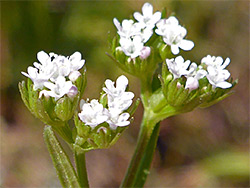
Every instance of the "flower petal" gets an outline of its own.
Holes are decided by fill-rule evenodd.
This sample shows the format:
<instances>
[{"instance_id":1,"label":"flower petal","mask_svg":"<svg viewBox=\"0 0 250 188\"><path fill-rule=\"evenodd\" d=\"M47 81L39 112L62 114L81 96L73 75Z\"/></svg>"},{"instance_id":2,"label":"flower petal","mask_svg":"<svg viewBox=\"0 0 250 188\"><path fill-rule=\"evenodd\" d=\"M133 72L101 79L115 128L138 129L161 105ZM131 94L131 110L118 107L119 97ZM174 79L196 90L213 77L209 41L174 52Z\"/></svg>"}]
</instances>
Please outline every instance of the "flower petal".
<instances>
[{"instance_id":1,"label":"flower petal","mask_svg":"<svg viewBox=\"0 0 250 188\"><path fill-rule=\"evenodd\" d=\"M232 87L232 84L228 82L224 81L224 82L217 83L216 86L216 87L220 87L220 88L224 89Z\"/></svg>"},{"instance_id":2,"label":"flower petal","mask_svg":"<svg viewBox=\"0 0 250 188\"><path fill-rule=\"evenodd\" d=\"M177 55L179 53L179 49L178 45L171 45L171 52L175 55Z\"/></svg>"},{"instance_id":3,"label":"flower petal","mask_svg":"<svg viewBox=\"0 0 250 188\"><path fill-rule=\"evenodd\" d=\"M49 55L43 51L41 51L37 53L37 58L42 64L46 63L46 62L49 57Z\"/></svg>"},{"instance_id":4,"label":"flower petal","mask_svg":"<svg viewBox=\"0 0 250 188\"><path fill-rule=\"evenodd\" d=\"M139 12L135 12L133 15L135 19L139 22L143 21L143 17Z\"/></svg>"},{"instance_id":5,"label":"flower petal","mask_svg":"<svg viewBox=\"0 0 250 188\"><path fill-rule=\"evenodd\" d=\"M148 16L151 17L153 14L153 6L149 3L145 3L142 8L142 12L144 16Z\"/></svg>"},{"instance_id":6,"label":"flower petal","mask_svg":"<svg viewBox=\"0 0 250 188\"><path fill-rule=\"evenodd\" d=\"M190 50L194 47L194 43L193 42L189 40L184 39L182 40L181 41L179 45L180 48L186 51L189 50Z\"/></svg>"}]
</instances>

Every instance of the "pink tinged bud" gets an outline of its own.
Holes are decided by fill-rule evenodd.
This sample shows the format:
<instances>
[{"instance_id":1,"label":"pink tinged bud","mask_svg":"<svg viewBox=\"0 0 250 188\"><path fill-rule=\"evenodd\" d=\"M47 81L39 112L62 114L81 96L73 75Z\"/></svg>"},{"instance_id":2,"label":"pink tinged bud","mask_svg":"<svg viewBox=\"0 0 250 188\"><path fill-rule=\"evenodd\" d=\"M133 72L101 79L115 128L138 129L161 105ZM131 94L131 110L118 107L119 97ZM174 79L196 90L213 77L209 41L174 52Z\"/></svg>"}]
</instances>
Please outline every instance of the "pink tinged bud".
<instances>
[{"instance_id":1,"label":"pink tinged bud","mask_svg":"<svg viewBox=\"0 0 250 188\"><path fill-rule=\"evenodd\" d=\"M191 91L197 89L199 87L199 83L197 79L193 77L189 77L188 79L187 77L186 86L185 84L185 89L189 89Z\"/></svg>"},{"instance_id":2,"label":"pink tinged bud","mask_svg":"<svg viewBox=\"0 0 250 188\"><path fill-rule=\"evenodd\" d=\"M79 71L74 71L70 73L69 76L70 81L75 82L77 79L81 74Z\"/></svg>"},{"instance_id":3,"label":"pink tinged bud","mask_svg":"<svg viewBox=\"0 0 250 188\"><path fill-rule=\"evenodd\" d=\"M77 87L73 85L70 89L68 93L67 94L68 97L73 98L77 95L78 91Z\"/></svg>"},{"instance_id":4,"label":"pink tinged bud","mask_svg":"<svg viewBox=\"0 0 250 188\"><path fill-rule=\"evenodd\" d=\"M146 46L144 46L141 51L140 59L141 57L141 59L145 59L150 56L151 51L150 47Z\"/></svg>"}]
</instances>

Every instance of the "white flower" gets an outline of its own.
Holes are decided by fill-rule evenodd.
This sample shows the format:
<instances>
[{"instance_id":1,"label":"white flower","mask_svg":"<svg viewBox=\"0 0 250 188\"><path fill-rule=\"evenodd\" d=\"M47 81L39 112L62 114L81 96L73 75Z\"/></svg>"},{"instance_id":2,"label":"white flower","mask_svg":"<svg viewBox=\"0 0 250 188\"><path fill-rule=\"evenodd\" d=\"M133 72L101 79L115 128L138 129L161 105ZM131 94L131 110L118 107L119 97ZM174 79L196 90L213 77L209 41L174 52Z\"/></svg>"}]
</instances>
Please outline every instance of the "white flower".
<instances>
[{"instance_id":1,"label":"white flower","mask_svg":"<svg viewBox=\"0 0 250 188\"><path fill-rule=\"evenodd\" d=\"M133 38L120 38L120 41L119 41L123 52L128 56L132 57L130 58L135 58L140 55L141 55L141 50L143 49L144 45L142 41L142 38L140 36L136 36Z\"/></svg>"},{"instance_id":2,"label":"white flower","mask_svg":"<svg viewBox=\"0 0 250 188\"><path fill-rule=\"evenodd\" d=\"M173 16L172 16L167 19L163 19L161 20L156 24L157 28L155 31L157 34L163 36L163 40L166 44L171 46L171 50L174 55L178 54L179 52L179 48L180 48L187 51L187 50L191 50L194 46L194 44L192 41L184 39L187 33L187 30L179 24L178 20Z\"/></svg>"},{"instance_id":3,"label":"white flower","mask_svg":"<svg viewBox=\"0 0 250 188\"><path fill-rule=\"evenodd\" d=\"M114 86L114 82L108 79L105 82L105 87L102 89L106 92L108 99L108 105L109 109L113 110L117 112L117 114L119 114L125 110L129 108L129 107L132 103L132 98L133 100L134 94L131 92L127 92L125 91L128 84L128 79L123 75L116 79L116 87Z\"/></svg>"},{"instance_id":4,"label":"white flower","mask_svg":"<svg viewBox=\"0 0 250 188\"><path fill-rule=\"evenodd\" d=\"M61 76L59 76L55 81L55 83L49 82L45 82L44 85L50 91L45 90L41 91L39 95L39 97L46 93L48 95L56 99L57 100L66 94L68 94L73 85L71 81L66 81L65 77Z\"/></svg>"},{"instance_id":5,"label":"white flower","mask_svg":"<svg viewBox=\"0 0 250 188\"><path fill-rule=\"evenodd\" d=\"M122 21L122 26L120 23L115 17L113 20L113 22L116 27L118 31L117 32L120 36L122 38L129 38L136 35L140 33L140 30L141 28L138 23L134 23L134 21L132 20L128 20L126 19Z\"/></svg>"},{"instance_id":6,"label":"white flower","mask_svg":"<svg viewBox=\"0 0 250 188\"><path fill-rule=\"evenodd\" d=\"M230 76L230 72L228 70L224 69L220 69L216 67L212 66L208 66L207 69L208 74L206 76L209 82L213 87L213 88L218 87L225 89L228 88L232 87L232 84L228 82L224 81L227 80Z\"/></svg>"},{"instance_id":7,"label":"white flower","mask_svg":"<svg viewBox=\"0 0 250 188\"><path fill-rule=\"evenodd\" d=\"M226 59L223 64L223 58L219 56L217 57L209 55L205 56L207 57L202 58L201 63L203 63L207 65L208 66L212 66L220 69L224 69L229 65L230 61L229 57L228 59L227 57Z\"/></svg>"},{"instance_id":8,"label":"white flower","mask_svg":"<svg viewBox=\"0 0 250 188\"><path fill-rule=\"evenodd\" d=\"M232 87L232 84L228 82L224 81L226 80L230 77L230 73L229 71L225 69L229 64L230 63L230 59L228 58L227 57L225 61L223 61L223 58L219 56L218 57L207 55L206 57L202 58L201 63L202 63L206 64L208 73L206 76L209 82L213 87L213 88L218 87L225 89L228 88Z\"/></svg>"},{"instance_id":9,"label":"white flower","mask_svg":"<svg viewBox=\"0 0 250 188\"><path fill-rule=\"evenodd\" d=\"M178 57L170 59L166 59L166 61L169 71L173 74L174 78L175 79L179 78L183 75L187 75L189 72L188 73L187 69L189 66L191 62L190 60L184 61L183 57L182 56L178 56Z\"/></svg>"},{"instance_id":10,"label":"white flower","mask_svg":"<svg viewBox=\"0 0 250 188\"><path fill-rule=\"evenodd\" d=\"M33 81L34 87L33 85L34 90L41 89L43 88L45 82L47 82L56 71L56 67L55 66L50 60L50 56L44 52L42 51L41 51L37 53L37 59L38 59L40 63L34 62L34 67L29 66L27 70L28 74L24 72L21 72L23 75L29 78Z\"/></svg>"},{"instance_id":11,"label":"white flower","mask_svg":"<svg viewBox=\"0 0 250 188\"><path fill-rule=\"evenodd\" d=\"M78 115L81 121L85 123L85 124L90 126L93 128L94 128L98 125L106 121L107 121L108 117L109 117L108 114L107 109L103 108L103 105L98 102L98 100L94 99L89 102L91 103L83 103L81 107L81 111L82 110Z\"/></svg>"},{"instance_id":12,"label":"white flower","mask_svg":"<svg viewBox=\"0 0 250 188\"><path fill-rule=\"evenodd\" d=\"M145 3L142 8L142 14L138 12L136 12L133 14L135 19L142 25L142 28L148 28L152 29L154 28L156 23L161 19L161 12L158 11L153 14L153 6L149 3Z\"/></svg>"},{"instance_id":13,"label":"white flower","mask_svg":"<svg viewBox=\"0 0 250 188\"><path fill-rule=\"evenodd\" d=\"M130 120L129 122L128 120L130 116L130 114L128 113L116 114L118 113L113 113L109 111L110 116L108 120L107 121L108 125L109 124L111 129L114 130L118 127L121 127L126 126L130 124Z\"/></svg>"}]
</instances>

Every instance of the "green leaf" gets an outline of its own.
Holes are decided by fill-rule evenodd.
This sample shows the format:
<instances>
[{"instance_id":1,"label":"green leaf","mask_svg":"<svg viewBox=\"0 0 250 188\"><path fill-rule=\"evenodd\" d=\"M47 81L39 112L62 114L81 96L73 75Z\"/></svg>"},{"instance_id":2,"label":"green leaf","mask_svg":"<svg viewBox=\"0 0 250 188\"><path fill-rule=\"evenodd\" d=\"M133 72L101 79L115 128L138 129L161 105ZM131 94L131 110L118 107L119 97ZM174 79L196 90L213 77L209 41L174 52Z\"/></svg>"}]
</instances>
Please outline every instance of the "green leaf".
<instances>
[{"instance_id":1,"label":"green leaf","mask_svg":"<svg viewBox=\"0 0 250 188\"><path fill-rule=\"evenodd\" d=\"M55 168L56 168L57 174L61 183L62 187L68 188L70 187L74 188L75 187L80 187L80 185L74 169L68 157L53 132L51 126L45 126L44 131L44 139L51 157Z\"/></svg>"}]
</instances>

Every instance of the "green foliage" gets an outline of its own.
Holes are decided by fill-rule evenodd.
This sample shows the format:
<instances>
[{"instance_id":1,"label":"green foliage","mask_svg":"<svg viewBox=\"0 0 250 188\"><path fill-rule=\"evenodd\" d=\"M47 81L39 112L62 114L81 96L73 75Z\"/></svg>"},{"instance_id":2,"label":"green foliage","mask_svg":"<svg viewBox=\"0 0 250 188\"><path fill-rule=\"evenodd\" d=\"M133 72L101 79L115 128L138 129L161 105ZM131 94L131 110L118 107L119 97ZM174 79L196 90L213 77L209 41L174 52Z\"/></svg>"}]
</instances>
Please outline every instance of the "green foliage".
<instances>
[{"instance_id":1,"label":"green foliage","mask_svg":"<svg viewBox=\"0 0 250 188\"><path fill-rule=\"evenodd\" d=\"M51 127L50 126L46 126L44 129L44 139L51 157L55 168L56 168L57 174L60 180L62 187L66 188L71 187L80 187L79 181L74 169L67 155L63 149L61 145L54 134Z\"/></svg>"}]
</instances>

